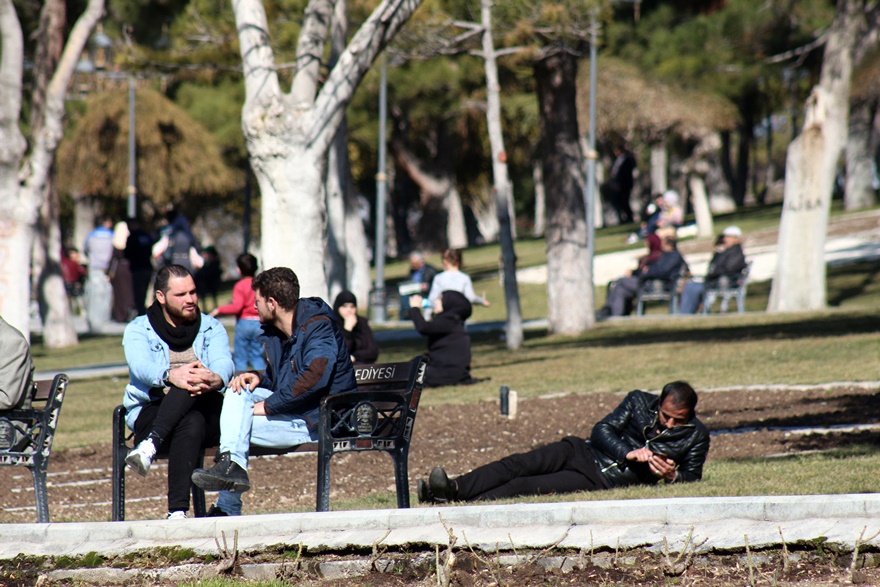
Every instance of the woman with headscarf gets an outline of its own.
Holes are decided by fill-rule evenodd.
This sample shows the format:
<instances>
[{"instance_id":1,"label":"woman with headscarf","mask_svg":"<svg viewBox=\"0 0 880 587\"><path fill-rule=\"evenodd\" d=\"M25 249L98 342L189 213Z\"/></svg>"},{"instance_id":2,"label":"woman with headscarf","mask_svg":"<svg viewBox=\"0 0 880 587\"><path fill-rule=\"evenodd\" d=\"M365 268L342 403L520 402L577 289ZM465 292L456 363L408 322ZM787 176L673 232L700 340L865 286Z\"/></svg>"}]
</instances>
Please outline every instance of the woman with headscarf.
<instances>
[{"instance_id":1,"label":"woman with headscarf","mask_svg":"<svg viewBox=\"0 0 880 587\"><path fill-rule=\"evenodd\" d=\"M346 290L339 293L334 303L333 309L336 314L341 333L354 363L374 363L378 357L379 350L373 333L366 318L357 315L357 303L356 296L351 292Z\"/></svg>"},{"instance_id":2,"label":"woman with headscarf","mask_svg":"<svg viewBox=\"0 0 880 587\"><path fill-rule=\"evenodd\" d=\"M129 260L125 257L125 250L129 232L127 222L121 221L115 225L112 239L113 251L108 271L113 292L112 319L116 322L130 322L137 314L134 292L133 277Z\"/></svg>"},{"instance_id":3,"label":"woman with headscarf","mask_svg":"<svg viewBox=\"0 0 880 587\"><path fill-rule=\"evenodd\" d=\"M471 354L469 337L464 326L465 320L471 316L472 304L461 292L448 290L443 292L433 303L433 320L425 321L420 308L422 299L419 295L412 296L409 317L413 320L416 330L428 339L428 365L425 375L425 386L434 386L466 384L475 382L470 373Z\"/></svg>"}]
</instances>

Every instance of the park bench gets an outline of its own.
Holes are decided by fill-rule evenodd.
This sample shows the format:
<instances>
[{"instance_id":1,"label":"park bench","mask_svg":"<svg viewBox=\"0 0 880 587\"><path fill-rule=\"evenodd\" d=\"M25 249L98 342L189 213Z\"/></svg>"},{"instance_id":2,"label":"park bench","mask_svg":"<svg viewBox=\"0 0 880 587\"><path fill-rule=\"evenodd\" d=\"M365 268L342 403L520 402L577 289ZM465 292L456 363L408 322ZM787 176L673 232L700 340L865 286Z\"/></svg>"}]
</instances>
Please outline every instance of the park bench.
<instances>
[{"instance_id":1,"label":"park bench","mask_svg":"<svg viewBox=\"0 0 880 587\"><path fill-rule=\"evenodd\" d=\"M644 307L646 302L657 301L665 301L669 303L669 310L670 314L676 314L678 311L678 307L680 284L689 272L688 264L684 263L678 275L670 279L658 278L646 279L640 285L635 297L636 315L640 316L644 315Z\"/></svg>"},{"instance_id":2,"label":"park bench","mask_svg":"<svg viewBox=\"0 0 880 587\"><path fill-rule=\"evenodd\" d=\"M36 381L31 391L30 397L26 399L22 407L0 411L0 466L23 466L30 470L33 478L36 503L37 519L39 523L49 523L48 497L46 484L48 463L64 395L69 381L68 376L64 374L57 374L53 380L44 380Z\"/></svg>"},{"instance_id":3,"label":"park bench","mask_svg":"<svg viewBox=\"0 0 880 587\"><path fill-rule=\"evenodd\" d=\"M702 310L702 314L708 314L716 300L720 299L719 310L722 313L727 313L731 299L736 299L738 313L745 313L745 301L751 267L751 261L749 261L739 276L733 279L726 279L722 278L715 287L704 289L704 298Z\"/></svg>"},{"instance_id":4,"label":"park bench","mask_svg":"<svg viewBox=\"0 0 880 587\"><path fill-rule=\"evenodd\" d=\"M322 400L318 431L319 441L283 448L250 447L250 456L279 455L297 452L318 452L316 511L329 511L330 481L330 461L334 454L345 452L380 451L388 453L393 461L398 508L408 508L410 504L408 469L408 454L412 432L422 389L426 364L425 360L421 355L408 362L365 365L355 365L355 373L358 391L327 396ZM125 458L132 447L133 434L126 430L124 406L117 406L113 415L112 521L125 520ZM204 490L192 485L193 507L196 517L204 517L206 512ZM210 447L204 451L202 458L216 453L217 447ZM168 458L163 453L156 458Z\"/></svg>"}]
</instances>

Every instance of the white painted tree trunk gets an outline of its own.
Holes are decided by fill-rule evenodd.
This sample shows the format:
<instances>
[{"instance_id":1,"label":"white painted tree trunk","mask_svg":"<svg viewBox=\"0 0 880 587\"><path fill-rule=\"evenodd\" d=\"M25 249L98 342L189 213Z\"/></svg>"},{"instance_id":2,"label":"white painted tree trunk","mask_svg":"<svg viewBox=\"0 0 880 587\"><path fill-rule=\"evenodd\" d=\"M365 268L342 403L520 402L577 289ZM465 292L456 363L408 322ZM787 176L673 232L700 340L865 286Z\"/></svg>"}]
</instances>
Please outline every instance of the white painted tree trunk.
<instances>
[{"instance_id":1,"label":"white painted tree trunk","mask_svg":"<svg viewBox=\"0 0 880 587\"><path fill-rule=\"evenodd\" d=\"M483 26L482 45L487 85L487 123L492 159L492 165L496 205L498 214L507 320L506 325L506 346L512 350L520 349L523 339L522 316L516 274L516 258L514 246L514 232L511 225L515 222L515 217L512 213L512 187L509 179L506 153L501 122L500 84L498 77L497 62L493 39L491 14L492 0L481 0L481 22Z\"/></svg>"},{"instance_id":2,"label":"white painted tree trunk","mask_svg":"<svg viewBox=\"0 0 880 587\"><path fill-rule=\"evenodd\" d=\"M57 68L47 88L44 120L40 132L31 139L31 154L22 164L25 146L24 139L18 127L21 110L23 47L21 27L10 0L0 0L0 34L2 38L2 60L0 64L0 313L14 326L29 338L30 269L36 222L57 145L61 137L65 95L76 64L92 30L103 12L103 0L90 0L86 9L72 29Z\"/></svg>"},{"instance_id":3,"label":"white painted tree trunk","mask_svg":"<svg viewBox=\"0 0 880 587\"><path fill-rule=\"evenodd\" d=\"M689 188L699 237L711 237L714 233L714 228L713 219L709 205L705 181L702 175L696 174L691 174L688 179Z\"/></svg>"},{"instance_id":4,"label":"white painted tree trunk","mask_svg":"<svg viewBox=\"0 0 880 587\"><path fill-rule=\"evenodd\" d=\"M545 227L545 205L546 207L545 189L543 177L543 169L541 159L536 157L532 161L532 174L534 186L535 205L534 212L535 217L532 234L533 237L540 237L544 235Z\"/></svg>"},{"instance_id":5,"label":"white painted tree trunk","mask_svg":"<svg viewBox=\"0 0 880 587\"><path fill-rule=\"evenodd\" d=\"M873 207L877 202L877 195L873 184L874 178L872 143L872 131L875 123L876 101L857 100L851 106L846 151L846 188L844 196L844 209L849 210L855 210Z\"/></svg>"},{"instance_id":6,"label":"white painted tree trunk","mask_svg":"<svg viewBox=\"0 0 880 587\"><path fill-rule=\"evenodd\" d=\"M467 234L462 203L460 194L454 185L446 193L444 197L444 203L447 213L447 239L449 247L455 249L462 249L468 246Z\"/></svg>"},{"instance_id":7,"label":"white painted tree trunk","mask_svg":"<svg viewBox=\"0 0 880 587\"><path fill-rule=\"evenodd\" d=\"M668 177L667 173L668 161L668 157L665 140L650 146L650 174L652 195L665 192L668 188Z\"/></svg>"},{"instance_id":8,"label":"white painted tree trunk","mask_svg":"<svg viewBox=\"0 0 880 587\"><path fill-rule=\"evenodd\" d=\"M242 57L246 94L242 115L242 126L253 170L261 189L261 230L264 267L288 266L298 274L302 295L327 298L328 292L324 268L326 209L323 190L327 151L343 120L345 107L376 57L419 6L422 0L383 0L354 35L334 66L319 85L320 67L334 4L331 0L311 0L305 12L297 53L298 68L289 95L282 92L274 61L265 9L261 0L232 0Z\"/></svg>"},{"instance_id":9,"label":"white painted tree trunk","mask_svg":"<svg viewBox=\"0 0 880 587\"><path fill-rule=\"evenodd\" d=\"M824 252L833 186L838 161L846 142L853 50L861 20L864 0L839 0L836 14L828 33L819 85L814 88L807 102L804 130L790 145L787 154L783 209L778 240L778 263L771 289L768 311L801 311L823 309L826 305L826 270Z\"/></svg>"}]
</instances>

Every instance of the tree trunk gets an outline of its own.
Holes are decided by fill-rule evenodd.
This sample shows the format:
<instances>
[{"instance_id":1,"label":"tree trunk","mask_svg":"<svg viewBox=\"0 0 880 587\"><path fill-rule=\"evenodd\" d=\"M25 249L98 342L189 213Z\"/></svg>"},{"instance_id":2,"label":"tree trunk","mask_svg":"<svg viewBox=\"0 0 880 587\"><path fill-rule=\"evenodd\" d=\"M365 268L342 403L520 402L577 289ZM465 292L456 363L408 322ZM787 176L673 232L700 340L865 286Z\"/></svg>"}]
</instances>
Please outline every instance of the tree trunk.
<instances>
[{"instance_id":1,"label":"tree trunk","mask_svg":"<svg viewBox=\"0 0 880 587\"><path fill-rule=\"evenodd\" d=\"M576 56L564 51L557 51L540 57L534 64L536 89L538 97L545 184L547 188L547 215L546 238L548 273L547 289L549 330L554 333L575 334L589 329L595 323L595 309L590 261L587 257L587 235L583 193L585 181L581 164L583 160L577 134L576 81L578 61Z\"/></svg>"},{"instance_id":2,"label":"tree trunk","mask_svg":"<svg viewBox=\"0 0 880 587\"><path fill-rule=\"evenodd\" d=\"M40 257L40 262L34 262L34 270L38 277L37 285L38 299L43 328L43 345L48 348L62 348L78 345L78 339L68 298L61 272L61 236L59 212L60 206L56 189L50 189L49 196L43 207L42 221L34 249L35 255Z\"/></svg>"},{"instance_id":3,"label":"tree trunk","mask_svg":"<svg viewBox=\"0 0 880 587\"><path fill-rule=\"evenodd\" d=\"M25 144L18 126L21 113L23 46L21 27L10 0L0 0L0 35L2 39L2 60L0 64L0 176L0 250L5 252L0 261L0 313L25 335L29 337L30 280L25 277L30 274L30 262L38 212L44 196L57 144L61 137L65 95L76 64L94 26L103 12L103 0L91 0L71 31L58 65L46 89L45 107L39 132L31 138L31 154L22 164Z\"/></svg>"},{"instance_id":4,"label":"tree trunk","mask_svg":"<svg viewBox=\"0 0 880 587\"><path fill-rule=\"evenodd\" d=\"M714 233L713 218L710 210L704 177L696 173L692 173L688 179L688 183L699 237L711 237Z\"/></svg>"},{"instance_id":5,"label":"tree trunk","mask_svg":"<svg viewBox=\"0 0 880 587\"><path fill-rule=\"evenodd\" d=\"M383 0L353 36L334 67L325 75L321 75L320 64L334 2L330 0L311 0L305 12L297 54L298 67L289 95L282 92L271 46L265 8L260 0L234 0L233 4L242 59L246 93L242 114L243 131L253 170L261 189L262 244L264 267L288 266L299 276L302 295L328 297L327 283L324 272L325 220L326 207L323 190L327 152L342 122L346 105L376 57L420 4L422 0Z\"/></svg>"},{"instance_id":6,"label":"tree trunk","mask_svg":"<svg viewBox=\"0 0 880 587\"><path fill-rule=\"evenodd\" d=\"M501 120L500 87L492 31L491 10L492 0L481 0L481 19L483 27L482 43L487 85L487 123L491 149L496 205L498 216L507 317L506 330L506 344L509 349L516 350L522 346L523 338L522 317L516 273L516 260L511 212L512 188L509 179Z\"/></svg>"},{"instance_id":7,"label":"tree trunk","mask_svg":"<svg viewBox=\"0 0 880 587\"><path fill-rule=\"evenodd\" d=\"M357 201L353 191L348 150L347 124L344 118L329 151L325 190L327 201L327 243L325 269L328 282L329 300L333 300L340 291L349 290L354 293L362 307L366 308L369 301L370 282L368 253L363 223L358 214ZM337 1L334 10L330 37L331 41L330 68L334 67L344 50L348 24L347 2Z\"/></svg>"},{"instance_id":8,"label":"tree trunk","mask_svg":"<svg viewBox=\"0 0 880 587\"><path fill-rule=\"evenodd\" d=\"M61 273L61 238L58 195L53 185L54 174L50 173L41 199L43 203L40 211L39 228L33 249L34 257L32 265L43 330L43 345L49 348L62 348L78 344L78 339L68 298ZM48 86L61 58L64 46L64 31L67 22L65 1L61 0L47 0L42 8L34 68L34 85L32 97L32 134L38 134L43 127L46 109L46 95Z\"/></svg>"},{"instance_id":9,"label":"tree trunk","mask_svg":"<svg viewBox=\"0 0 880 587\"><path fill-rule=\"evenodd\" d=\"M661 194L668 190L668 157L665 140L651 145L650 154L650 167L651 186L652 194Z\"/></svg>"},{"instance_id":10,"label":"tree trunk","mask_svg":"<svg viewBox=\"0 0 880 587\"><path fill-rule=\"evenodd\" d=\"M546 206L545 193L545 189L543 177L543 164L539 157L535 157L532 161L532 174L534 186L535 203L534 214L534 223L532 233L532 237L540 237L544 235L545 229L545 212Z\"/></svg>"},{"instance_id":11,"label":"tree trunk","mask_svg":"<svg viewBox=\"0 0 880 587\"><path fill-rule=\"evenodd\" d=\"M795 311L823 309L826 304L826 269L824 251L833 185L838 161L846 142L848 112L853 50L862 21L864 0L839 0L835 17L828 31L819 85L814 88L807 102L804 131L788 148L784 200L778 240L778 264L772 284L768 311Z\"/></svg>"},{"instance_id":12,"label":"tree trunk","mask_svg":"<svg viewBox=\"0 0 880 587\"><path fill-rule=\"evenodd\" d=\"M876 115L877 100L856 100L852 102L849 120L849 129L846 147L846 188L844 198L844 209L849 210L855 210L873 207L877 202L877 194L874 185L874 172L872 142L872 133Z\"/></svg>"}]
</instances>

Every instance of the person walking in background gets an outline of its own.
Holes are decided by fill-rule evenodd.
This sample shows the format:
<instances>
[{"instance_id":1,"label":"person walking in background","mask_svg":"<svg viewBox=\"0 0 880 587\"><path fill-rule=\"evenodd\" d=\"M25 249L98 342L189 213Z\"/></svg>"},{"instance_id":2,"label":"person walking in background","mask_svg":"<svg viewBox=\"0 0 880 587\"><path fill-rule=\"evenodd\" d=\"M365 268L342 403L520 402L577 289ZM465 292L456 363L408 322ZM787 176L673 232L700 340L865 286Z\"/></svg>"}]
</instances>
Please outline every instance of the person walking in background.
<instances>
[{"instance_id":1,"label":"person walking in background","mask_svg":"<svg viewBox=\"0 0 880 587\"><path fill-rule=\"evenodd\" d=\"M126 409L126 423L135 434L135 447L126 457L127 466L145 477L158 451L168 453L168 519L185 519L190 505L190 477L201 457L201 448L216 445L219 438L220 414L223 398L219 391L226 387L233 374L234 367L226 329L214 318L200 313L194 278L186 268L172 264L159 269L154 285L155 300L145 315L136 318L126 326L122 342L131 379L126 388L123 403Z\"/></svg>"},{"instance_id":2,"label":"person walking in background","mask_svg":"<svg viewBox=\"0 0 880 587\"><path fill-rule=\"evenodd\" d=\"M62 248L61 267L62 276L72 313L79 315L82 311L82 298L84 291L84 286L87 276L87 270L81 259L79 251L76 247L66 247Z\"/></svg>"},{"instance_id":3,"label":"person walking in background","mask_svg":"<svg viewBox=\"0 0 880 587\"><path fill-rule=\"evenodd\" d=\"M470 338L463 323L471 316L472 305L464 295L457 291L446 290L433 303L433 317L429 322L423 317L421 309L422 297L417 295L412 296L409 318L413 321L415 329L427 339L428 366L425 375L425 386L434 386L469 384L475 382L470 373L471 353Z\"/></svg>"},{"instance_id":4,"label":"person walking in background","mask_svg":"<svg viewBox=\"0 0 880 587\"><path fill-rule=\"evenodd\" d=\"M160 232L160 237L153 248L153 255L160 267L172 264L181 265L194 274L205 263L201 255L201 247L191 230L189 222L183 214L173 210L167 213L168 224Z\"/></svg>"},{"instance_id":5,"label":"person walking in background","mask_svg":"<svg viewBox=\"0 0 880 587\"><path fill-rule=\"evenodd\" d=\"M697 394L689 384L682 380L665 384L660 396L638 390L630 392L614 410L593 427L589 440L572 435L525 453L515 454L480 467L451 481L441 466L433 469L427 482L419 480L417 486L419 502L436 502L492 500L527 495L542 495L601 490L632 485L655 485L662 481L668 483L691 482L700 480L710 444L708 429L696 416Z\"/></svg>"},{"instance_id":6,"label":"person walking in background","mask_svg":"<svg viewBox=\"0 0 880 587\"><path fill-rule=\"evenodd\" d=\"M83 251L87 261L88 273L85 296L86 306L86 316L90 331L99 333L111 319L112 297L112 288L108 275L109 267L114 254L113 237L113 221L108 215L102 215L97 226L88 234L84 244Z\"/></svg>"},{"instance_id":7,"label":"person walking in background","mask_svg":"<svg viewBox=\"0 0 880 587\"><path fill-rule=\"evenodd\" d=\"M617 144L614 148L615 159L610 172L610 198L612 206L617 214L620 225L631 224L634 220L633 214L630 202L630 198L634 183L634 171L636 167L636 161L634 155L622 144Z\"/></svg>"},{"instance_id":8,"label":"person walking in background","mask_svg":"<svg viewBox=\"0 0 880 587\"><path fill-rule=\"evenodd\" d=\"M444 291L456 291L462 293L471 304L478 304L489 307L489 302L475 293L471 279L467 274L461 271L462 263L462 252L457 249L447 249L443 252L442 259L443 271L435 276L429 292L428 298L432 306ZM418 307L410 300L411 307Z\"/></svg>"},{"instance_id":9,"label":"person walking in background","mask_svg":"<svg viewBox=\"0 0 880 587\"><path fill-rule=\"evenodd\" d=\"M378 359L379 349L373 333L367 319L357 314L357 297L351 292L346 290L339 293L334 302L333 309L337 317L337 321L349 352L354 363L373 363Z\"/></svg>"},{"instance_id":10,"label":"person walking in background","mask_svg":"<svg viewBox=\"0 0 880 587\"><path fill-rule=\"evenodd\" d=\"M135 304L133 285L133 278L129 262L125 255L125 249L129 235L128 223L120 221L115 225L113 235L113 254L108 271L113 292L112 320L122 323L128 322L137 315Z\"/></svg>"},{"instance_id":11,"label":"person walking in background","mask_svg":"<svg viewBox=\"0 0 880 587\"><path fill-rule=\"evenodd\" d=\"M255 306L255 298L252 286L253 278L257 271L257 259L249 253L243 253L235 260L241 277L233 286L232 299L229 304L216 308L209 313L214 317L221 315L236 315L236 323L234 333L234 343L233 358L236 371L247 371L249 364L252 369L259 371L265 370L267 365L263 346L259 339L263 332L258 312Z\"/></svg>"},{"instance_id":12,"label":"person walking in background","mask_svg":"<svg viewBox=\"0 0 880 587\"><path fill-rule=\"evenodd\" d=\"M152 249L157 239L153 234L144 229L142 221L136 217L128 220L129 230L129 235L126 241L124 254L129 263L130 270L132 275L132 285L135 308L138 316L146 314L146 298L153 276Z\"/></svg>"},{"instance_id":13,"label":"person walking in background","mask_svg":"<svg viewBox=\"0 0 880 587\"><path fill-rule=\"evenodd\" d=\"M692 280L687 282L682 291L679 313L684 314L695 314L704 300L704 292L708 288L726 287L739 281L747 264L742 246L742 230L736 226L728 226L721 232L721 242L712 257L705 278L701 281Z\"/></svg>"}]
</instances>

